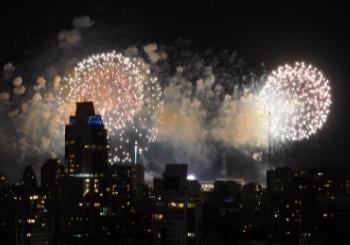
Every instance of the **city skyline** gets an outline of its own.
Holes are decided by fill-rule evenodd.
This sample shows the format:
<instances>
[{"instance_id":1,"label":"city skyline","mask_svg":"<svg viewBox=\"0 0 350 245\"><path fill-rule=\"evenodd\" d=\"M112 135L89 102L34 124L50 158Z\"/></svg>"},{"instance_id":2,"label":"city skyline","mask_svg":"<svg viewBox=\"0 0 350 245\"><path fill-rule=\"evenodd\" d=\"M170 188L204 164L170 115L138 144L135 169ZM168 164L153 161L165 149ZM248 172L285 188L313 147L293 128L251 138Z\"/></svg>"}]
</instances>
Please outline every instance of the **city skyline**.
<instances>
[{"instance_id":1,"label":"city skyline","mask_svg":"<svg viewBox=\"0 0 350 245\"><path fill-rule=\"evenodd\" d=\"M93 3L87 5L75 3L76 7L68 11L65 6L58 6L66 15L47 17L53 27L40 21L39 14L32 16L27 24L24 14L15 20L8 14L1 17L13 24L14 32L8 24L3 27L9 35L5 37L1 62L6 69L2 71L1 95L3 111L1 115L1 144L4 150L0 156L2 161L10 164L1 164L0 171L8 176L12 182L20 177L19 169L30 163L38 174L41 163L54 154L63 160L63 126L68 119L61 120L57 129L56 103L62 96L57 94L57 88L70 69L89 55L115 50L121 53L142 58L150 69L151 74L158 79L166 109L162 115L166 120L157 126L159 130L157 139L147 147L149 152L144 154L148 179L160 174L165 162L187 162L190 166L190 172L203 179L212 179L230 176L263 182L267 158L265 147L255 147L258 138L255 116L243 123L246 114L235 113L234 103L238 103L239 110L250 110L242 101L250 101L251 97L241 97L245 90L252 94L259 90L265 81L262 77L281 65L302 60L317 67L330 82L332 103L325 125L311 139L277 145L272 165L296 167L333 166L346 167L346 134L348 118L346 92L348 87L347 78L347 59L343 51L346 40L346 16L341 10L331 9L330 14L339 11L339 15L327 22L323 18L328 13L326 9L305 10L289 9L267 12L255 10L232 11L216 9L204 9L200 11L184 10L181 19L175 22L177 11L168 9L164 11L112 8L109 0L100 5ZM217 85L222 86L224 91L220 93L215 90ZM31 40L34 32L37 25L39 34ZM209 99L211 93L218 93L218 98ZM224 102L225 96L232 96L231 100ZM212 89L204 91L198 90L207 86ZM101 12L95 10L96 5L102 8ZM13 39L20 40L14 47ZM203 31L206 25L211 32ZM256 46L251 40L259 40Z\"/></svg>"},{"instance_id":2,"label":"city skyline","mask_svg":"<svg viewBox=\"0 0 350 245\"><path fill-rule=\"evenodd\" d=\"M21 181L11 185L5 176L0 176L0 209L4 212L0 217L0 240L8 244L93 244L97 242L103 242L107 244L172 244L176 245L225 244L238 244L242 242L278 243L297 244L307 243L326 244L332 241L342 243L350 241L348 230L348 221L350 217L350 173L348 169L332 168L291 169L287 167L267 168L265 186L256 182L246 182L242 179L220 179L208 181L198 180L188 172L189 164L179 163L166 163L162 176L153 178L153 186L145 183L145 170L142 164L136 162L108 164L108 136L101 116L95 113L93 101L76 102L76 109L65 128L65 161L63 166L58 159L48 159L41 167L41 177L40 186L32 166L27 166L23 172Z\"/></svg>"},{"instance_id":3,"label":"city skyline","mask_svg":"<svg viewBox=\"0 0 350 245\"><path fill-rule=\"evenodd\" d=\"M0 244L30 245L35 244L198 245L311 245L350 244L350 173L348 150L350 114L348 97L350 72L349 66L350 18L346 6L297 5L286 7L268 6L198 6L194 8L171 4L163 9L155 6L128 8L120 6L111 0L63 0L56 2L30 2L28 6L18 1L6 3L0 16L0 29L3 33L0 43Z\"/></svg>"}]
</instances>

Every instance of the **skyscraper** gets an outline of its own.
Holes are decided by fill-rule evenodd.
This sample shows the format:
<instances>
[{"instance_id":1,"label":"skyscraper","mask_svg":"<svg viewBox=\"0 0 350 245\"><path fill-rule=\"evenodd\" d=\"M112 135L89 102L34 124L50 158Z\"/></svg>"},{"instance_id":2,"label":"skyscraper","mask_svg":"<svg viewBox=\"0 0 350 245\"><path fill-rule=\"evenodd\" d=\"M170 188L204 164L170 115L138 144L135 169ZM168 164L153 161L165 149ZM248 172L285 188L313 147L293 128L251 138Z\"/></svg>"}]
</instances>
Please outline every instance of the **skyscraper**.
<instances>
[{"instance_id":1,"label":"skyscraper","mask_svg":"<svg viewBox=\"0 0 350 245\"><path fill-rule=\"evenodd\" d=\"M46 194L48 199L52 199L57 198L57 196L60 186L60 181L64 174L64 169L63 165L61 165L59 160L57 159L49 159L42 165L41 170L41 185L43 193Z\"/></svg>"},{"instance_id":2,"label":"skyscraper","mask_svg":"<svg viewBox=\"0 0 350 245\"><path fill-rule=\"evenodd\" d=\"M37 187L37 181L35 173L31 166L27 166L23 173L23 185L17 185L18 189L14 199L15 201L13 204L16 211L15 219L16 239L16 244L48 244L49 237L48 224L48 214L46 208L46 195L42 195Z\"/></svg>"},{"instance_id":3,"label":"skyscraper","mask_svg":"<svg viewBox=\"0 0 350 245\"><path fill-rule=\"evenodd\" d=\"M49 159L41 166L41 183L42 197L46 199L45 202L45 208L47 211L48 220L47 225L49 233L49 244L58 244L56 235L59 233L59 223L61 215L58 211L59 206L58 205L58 201L62 197L63 189L62 182L64 175L64 167L58 159Z\"/></svg>"},{"instance_id":4,"label":"skyscraper","mask_svg":"<svg viewBox=\"0 0 350 245\"><path fill-rule=\"evenodd\" d=\"M102 119L100 115L95 114L94 107L92 102L81 102L76 104L76 112L75 116L71 116L69 122L65 129L65 163L66 173L70 176L85 174L102 174L106 172L107 168L107 156L108 158L107 149L107 131L104 126Z\"/></svg>"},{"instance_id":5,"label":"skyscraper","mask_svg":"<svg viewBox=\"0 0 350 245\"><path fill-rule=\"evenodd\" d=\"M152 216L153 222L152 228L154 236L154 244L172 244L176 245L199 244L201 240L200 228L202 207L199 195L200 186L197 181L197 192L192 189L193 183L187 180L187 174L188 168L187 164L167 164L163 175L163 179L155 179L154 186L155 201L154 206L154 212Z\"/></svg>"},{"instance_id":6,"label":"skyscraper","mask_svg":"<svg viewBox=\"0 0 350 245\"><path fill-rule=\"evenodd\" d=\"M95 114L94 107L92 102L82 102L76 104L76 111L75 115L70 117L69 123L66 127L65 136L65 168L66 176L64 180L64 189L61 207L62 212L65 214L62 223L62 233L66 236L64 240L67 242L80 242L91 241L96 237L102 237L109 233L108 229L104 224L108 210L106 198L107 184L108 150L107 133L100 115Z\"/></svg>"}]
</instances>

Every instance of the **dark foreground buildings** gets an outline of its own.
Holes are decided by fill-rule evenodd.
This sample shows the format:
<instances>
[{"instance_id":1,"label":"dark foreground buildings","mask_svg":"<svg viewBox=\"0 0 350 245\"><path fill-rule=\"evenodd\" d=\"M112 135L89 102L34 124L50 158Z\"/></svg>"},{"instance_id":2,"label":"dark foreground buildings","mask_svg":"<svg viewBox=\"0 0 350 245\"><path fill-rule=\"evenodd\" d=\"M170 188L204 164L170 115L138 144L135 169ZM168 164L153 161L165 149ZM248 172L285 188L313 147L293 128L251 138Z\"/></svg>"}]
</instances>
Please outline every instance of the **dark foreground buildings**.
<instances>
[{"instance_id":1,"label":"dark foreground buildings","mask_svg":"<svg viewBox=\"0 0 350 245\"><path fill-rule=\"evenodd\" d=\"M31 166L25 167L21 180L11 186L5 176L0 175L0 244L164 244L168 245L253 244L350 244L350 177L346 169L329 168L301 169L294 170L284 167L267 171L266 188L257 183L246 183L241 179L222 179L214 181L187 180L188 164L166 164L162 177L153 179L153 188L145 184L143 166L135 163L109 165L107 159L109 146L106 131L101 116L97 115L91 102L78 103L75 115L71 117L66 129L65 142L65 160L63 165L56 159L49 159L41 166L41 185L38 185L37 177Z\"/></svg>"},{"instance_id":2,"label":"dark foreground buildings","mask_svg":"<svg viewBox=\"0 0 350 245\"><path fill-rule=\"evenodd\" d=\"M201 244L202 240L201 228L202 222L202 203L200 197L200 186L198 181L193 181L187 180L187 164L167 164L162 179L154 179L153 189L154 197L154 211L152 216L153 222L153 226L154 244L175 244L182 245L189 244L194 245Z\"/></svg>"},{"instance_id":3,"label":"dark foreground buildings","mask_svg":"<svg viewBox=\"0 0 350 245\"><path fill-rule=\"evenodd\" d=\"M350 244L350 195L349 175L346 169L336 168L322 168L293 170L286 168L277 168L267 172L267 211L269 226L268 236L270 240L281 241L288 241L294 244L332 244Z\"/></svg>"}]
</instances>

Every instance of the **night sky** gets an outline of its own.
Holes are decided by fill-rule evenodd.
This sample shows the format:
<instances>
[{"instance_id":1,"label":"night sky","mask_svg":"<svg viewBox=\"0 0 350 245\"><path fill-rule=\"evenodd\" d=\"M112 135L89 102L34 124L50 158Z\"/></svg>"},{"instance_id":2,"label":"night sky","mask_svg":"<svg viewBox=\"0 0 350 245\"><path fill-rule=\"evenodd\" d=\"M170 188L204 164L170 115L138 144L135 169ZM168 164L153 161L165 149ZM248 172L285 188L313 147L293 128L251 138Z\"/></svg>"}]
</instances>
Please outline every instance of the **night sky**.
<instances>
[{"instance_id":1,"label":"night sky","mask_svg":"<svg viewBox=\"0 0 350 245\"><path fill-rule=\"evenodd\" d=\"M109 31L120 26L129 41L121 40L119 42L156 42L171 46L178 37L190 40L194 49L202 50L210 47L216 50L228 49L237 51L242 56L248 67L256 67L264 63L267 70L274 69L277 65L298 60L309 62L321 69L331 82L333 101L331 113L324 128L320 132L318 137L310 142L304 142L296 144L292 147L302 160L299 166L348 166L347 149L349 113L348 107L349 103L348 97L350 72L348 47L350 42L349 35L349 16L346 8L331 9L327 8L300 9L296 8L266 9L236 8L232 7L223 9L211 8L204 9L176 8L122 9L113 5L113 1L65 1L55 4L47 2L31 10L14 6L2 11L0 18L2 34L0 42L0 65L9 62L24 64L32 62L43 47L49 47L55 39L58 32L63 29L69 29L73 18L85 15L96 21L95 30L105 33L112 40L114 35ZM2 158L2 165L6 164Z\"/></svg>"}]
</instances>

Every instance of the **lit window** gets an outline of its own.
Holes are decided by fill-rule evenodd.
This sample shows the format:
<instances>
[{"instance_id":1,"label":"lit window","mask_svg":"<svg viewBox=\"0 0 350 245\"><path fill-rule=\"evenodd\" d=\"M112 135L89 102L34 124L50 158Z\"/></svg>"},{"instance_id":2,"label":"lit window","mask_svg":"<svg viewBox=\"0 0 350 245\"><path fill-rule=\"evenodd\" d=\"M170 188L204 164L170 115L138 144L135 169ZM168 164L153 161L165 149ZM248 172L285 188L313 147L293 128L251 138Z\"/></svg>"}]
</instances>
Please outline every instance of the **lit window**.
<instances>
[{"instance_id":1,"label":"lit window","mask_svg":"<svg viewBox=\"0 0 350 245\"><path fill-rule=\"evenodd\" d=\"M188 231L187 236L192 238L195 237L195 233L191 232L189 232Z\"/></svg>"},{"instance_id":2,"label":"lit window","mask_svg":"<svg viewBox=\"0 0 350 245\"><path fill-rule=\"evenodd\" d=\"M34 196L30 196L30 200L36 200L40 197L37 195L32 195Z\"/></svg>"},{"instance_id":3,"label":"lit window","mask_svg":"<svg viewBox=\"0 0 350 245\"><path fill-rule=\"evenodd\" d=\"M163 218L163 214L154 214L153 217L154 220L162 220Z\"/></svg>"},{"instance_id":4,"label":"lit window","mask_svg":"<svg viewBox=\"0 0 350 245\"><path fill-rule=\"evenodd\" d=\"M188 203L187 206L187 208L195 208L195 204L193 203Z\"/></svg>"}]
</instances>

